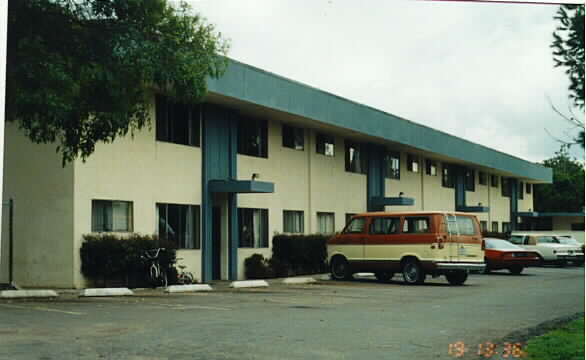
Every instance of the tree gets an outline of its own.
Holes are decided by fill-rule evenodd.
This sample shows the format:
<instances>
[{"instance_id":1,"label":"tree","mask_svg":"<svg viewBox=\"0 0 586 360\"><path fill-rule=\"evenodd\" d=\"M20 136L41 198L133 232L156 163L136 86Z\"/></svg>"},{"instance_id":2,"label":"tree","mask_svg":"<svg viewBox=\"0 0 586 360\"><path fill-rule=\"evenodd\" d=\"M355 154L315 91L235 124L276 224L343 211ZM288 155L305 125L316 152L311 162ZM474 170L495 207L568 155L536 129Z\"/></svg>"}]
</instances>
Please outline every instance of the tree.
<instances>
[{"instance_id":1,"label":"tree","mask_svg":"<svg viewBox=\"0 0 586 360\"><path fill-rule=\"evenodd\" d=\"M540 184L535 186L534 205L536 211L553 212L581 212L584 206L585 200L584 179L585 173L583 165L569 157L566 147L562 147L552 158L543 161L543 165L553 170L553 184Z\"/></svg>"},{"instance_id":2,"label":"tree","mask_svg":"<svg viewBox=\"0 0 586 360\"><path fill-rule=\"evenodd\" d=\"M554 17L559 23L553 34L554 40L551 46L553 50L554 67L563 67L570 80L569 90L570 92L569 97L573 105L583 110L585 93L584 87L585 65L584 59L585 41L585 9L584 5L562 5L558 10ZM579 129L579 135L574 139L574 143L580 144L584 149L584 123L570 112L569 116L563 115L554 106L554 110L563 118Z\"/></svg>"},{"instance_id":3,"label":"tree","mask_svg":"<svg viewBox=\"0 0 586 360\"><path fill-rule=\"evenodd\" d=\"M97 142L109 142L150 125L149 108L153 92L162 92L173 100L188 103L200 103L206 91L206 77L220 77L227 65L228 41L198 14L193 13L185 2L174 8L164 0L11 0L9 4L8 23L6 98L6 120L17 124L31 140L37 143L56 143L65 164L79 157L84 160L93 152Z\"/></svg>"}]
</instances>

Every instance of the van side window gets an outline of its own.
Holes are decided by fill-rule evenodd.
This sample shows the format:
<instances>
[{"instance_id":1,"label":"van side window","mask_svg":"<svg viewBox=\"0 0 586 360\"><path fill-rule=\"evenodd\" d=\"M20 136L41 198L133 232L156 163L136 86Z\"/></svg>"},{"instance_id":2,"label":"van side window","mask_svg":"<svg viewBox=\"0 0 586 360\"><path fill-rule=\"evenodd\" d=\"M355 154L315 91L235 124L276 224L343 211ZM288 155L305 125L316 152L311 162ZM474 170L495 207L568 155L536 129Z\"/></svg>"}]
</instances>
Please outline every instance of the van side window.
<instances>
[{"instance_id":1,"label":"van side window","mask_svg":"<svg viewBox=\"0 0 586 360\"><path fill-rule=\"evenodd\" d=\"M370 234L395 234L399 232L400 224L400 218L396 217L393 218L389 217L377 217L372 220L370 227Z\"/></svg>"},{"instance_id":2,"label":"van side window","mask_svg":"<svg viewBox=\"0 0 586 360\"><path fill-rule=\"evenodd\" d=\"M363 233L366 221L366 218L362 217L358 217L360 218L354 218L349 224L346 228L343 233L346 234L359 233Z\"/></svg>"},{"instance_id":3,"label":"van side window","mask_svg":"<svg viewBox=\"0 0 586 360\"><path fill-rule=\"evenodd\" d=\"M514 244L521 245L523 244L524 236L511 236L509 240L510 242Z\"/></svg>"},{"instance_id":4,"label":"van side window","mask_svg":"<svg viewBox=\"0 0 586 360\"><path fill-rule=\"evenodd\" d=\"M403 225L403 233L426 233L430 232L430 222L429 217L405 217Z\"/></svg>"},{"instance_id":5,"label":"van side window","mask_svg":"<svg viewBox=\"0 0 586 360\"><path fill-rule=\"evenodd\" d=\"M473 235L477 234L475 223L472 217L464 216L456 216L457 225L458 225L459 234L462 235Z\"/></svg>"}]
</instances>

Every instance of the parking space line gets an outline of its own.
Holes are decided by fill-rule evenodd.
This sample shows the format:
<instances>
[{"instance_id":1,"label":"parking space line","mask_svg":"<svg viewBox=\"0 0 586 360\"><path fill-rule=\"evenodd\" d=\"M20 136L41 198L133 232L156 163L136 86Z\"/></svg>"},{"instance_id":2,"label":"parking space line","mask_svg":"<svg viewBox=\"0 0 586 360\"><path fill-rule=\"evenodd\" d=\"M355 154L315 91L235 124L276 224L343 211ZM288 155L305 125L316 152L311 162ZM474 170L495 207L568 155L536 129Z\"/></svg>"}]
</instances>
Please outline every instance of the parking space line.
<instances>
[{"instance_id":1,"label":"parking space line","mask_svg":"<svg viewBox=\"0 0 586 360\"><path fill-rule=\"evenodd\" d=\"M144 305L147 305L169 308L169 309L176 310L202 309L203 310L213 310L228 311L232 310L231 308L221 307L210 306L198 305L191 305L173 304L151 303L147 304Z\"/></svg>"},{"instance_id":2,"label":"parking space line","mask_svg":"<svg viewBox=\"0 0 586 360\"><path fill-rule=\"evenodd\" d=\"M81 315L85 315L85 313L77 312L62 310L43 307L38 306L34 306L32 307L19 305L9 304L0 304L0 306L27 310L34 309L32 310L51 312L63 313L64 314L80 316Z\"/></svg>"}]
</instances>

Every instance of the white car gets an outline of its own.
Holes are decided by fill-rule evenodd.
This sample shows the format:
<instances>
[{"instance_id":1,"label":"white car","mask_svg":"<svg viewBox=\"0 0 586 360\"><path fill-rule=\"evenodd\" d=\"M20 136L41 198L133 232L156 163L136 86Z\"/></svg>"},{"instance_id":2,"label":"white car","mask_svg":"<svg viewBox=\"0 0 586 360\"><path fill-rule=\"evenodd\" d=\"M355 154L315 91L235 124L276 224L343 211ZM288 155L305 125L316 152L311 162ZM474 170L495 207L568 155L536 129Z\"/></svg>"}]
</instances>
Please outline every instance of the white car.
<instances>
[{"instance_id":1,"label":"white car","mask_svg":"<svg viewBox=\"0 0 586 360\"><path fill-rule=\"evenodd\" d=\"M513 233L510 238L509 241L526 249L538 252L544 263L554 263L563 266L568 262L577 263L583 261L584 255L580 247L571 245L561 244L555 235L539 234L533 234Z\"/></svg>"},{"instance_id":2,"label":"white car","mask_svg":"<svg viewBox=\"0 0 586 360\"><path fill-rule=\"evenodd\" d=\"M556 239L561 243L559 244L569 245L578 248L582 255L581 260L577 262L573 262L577 265L584 264L584 258L585 246L584 244L577 241L573 236L569 235L555 235Z\"/></svg>"}]
</instances>

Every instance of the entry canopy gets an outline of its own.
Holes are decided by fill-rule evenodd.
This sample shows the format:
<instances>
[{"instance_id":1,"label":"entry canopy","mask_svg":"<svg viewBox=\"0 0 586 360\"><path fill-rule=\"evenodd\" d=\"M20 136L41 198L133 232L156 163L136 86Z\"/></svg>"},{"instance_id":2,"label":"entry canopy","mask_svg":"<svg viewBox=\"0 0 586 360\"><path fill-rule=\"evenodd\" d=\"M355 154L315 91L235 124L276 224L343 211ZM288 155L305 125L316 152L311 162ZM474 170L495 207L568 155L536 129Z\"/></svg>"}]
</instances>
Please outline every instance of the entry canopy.
<instances>
[{"instance_id":1,"label":"entry canopy","mask_svg":"<svg viewBox=\"0 0 586 360\"><path fill-rule=\"evenodd\" d=\"M374 206L407 206L414 205L414 199L407 197L370 197L370 204Z\"/></svg>"},{"instance_id":2,"label":"entry canopy","mask_svg":"<svg viewBox=\"0 0 586 360\"><path fill-rule=\"evenodd\" d=\"M488 213L490 209L491 208L484 206L460 206L455 210L463 212L480 213Z\"/></svg>"},{"instance_id":3,"label":"entry canopy","mask_svg":"<svg viewBox=\"0 0 586 360\"><path fill-rule=\"evenodd\" d=\"M228 180L209 180L209 189L211 192L222 193L274 193L274 183L270 182L259 181L251 180L237 180L232 179Z\"/></svg>"}]
</instances>

